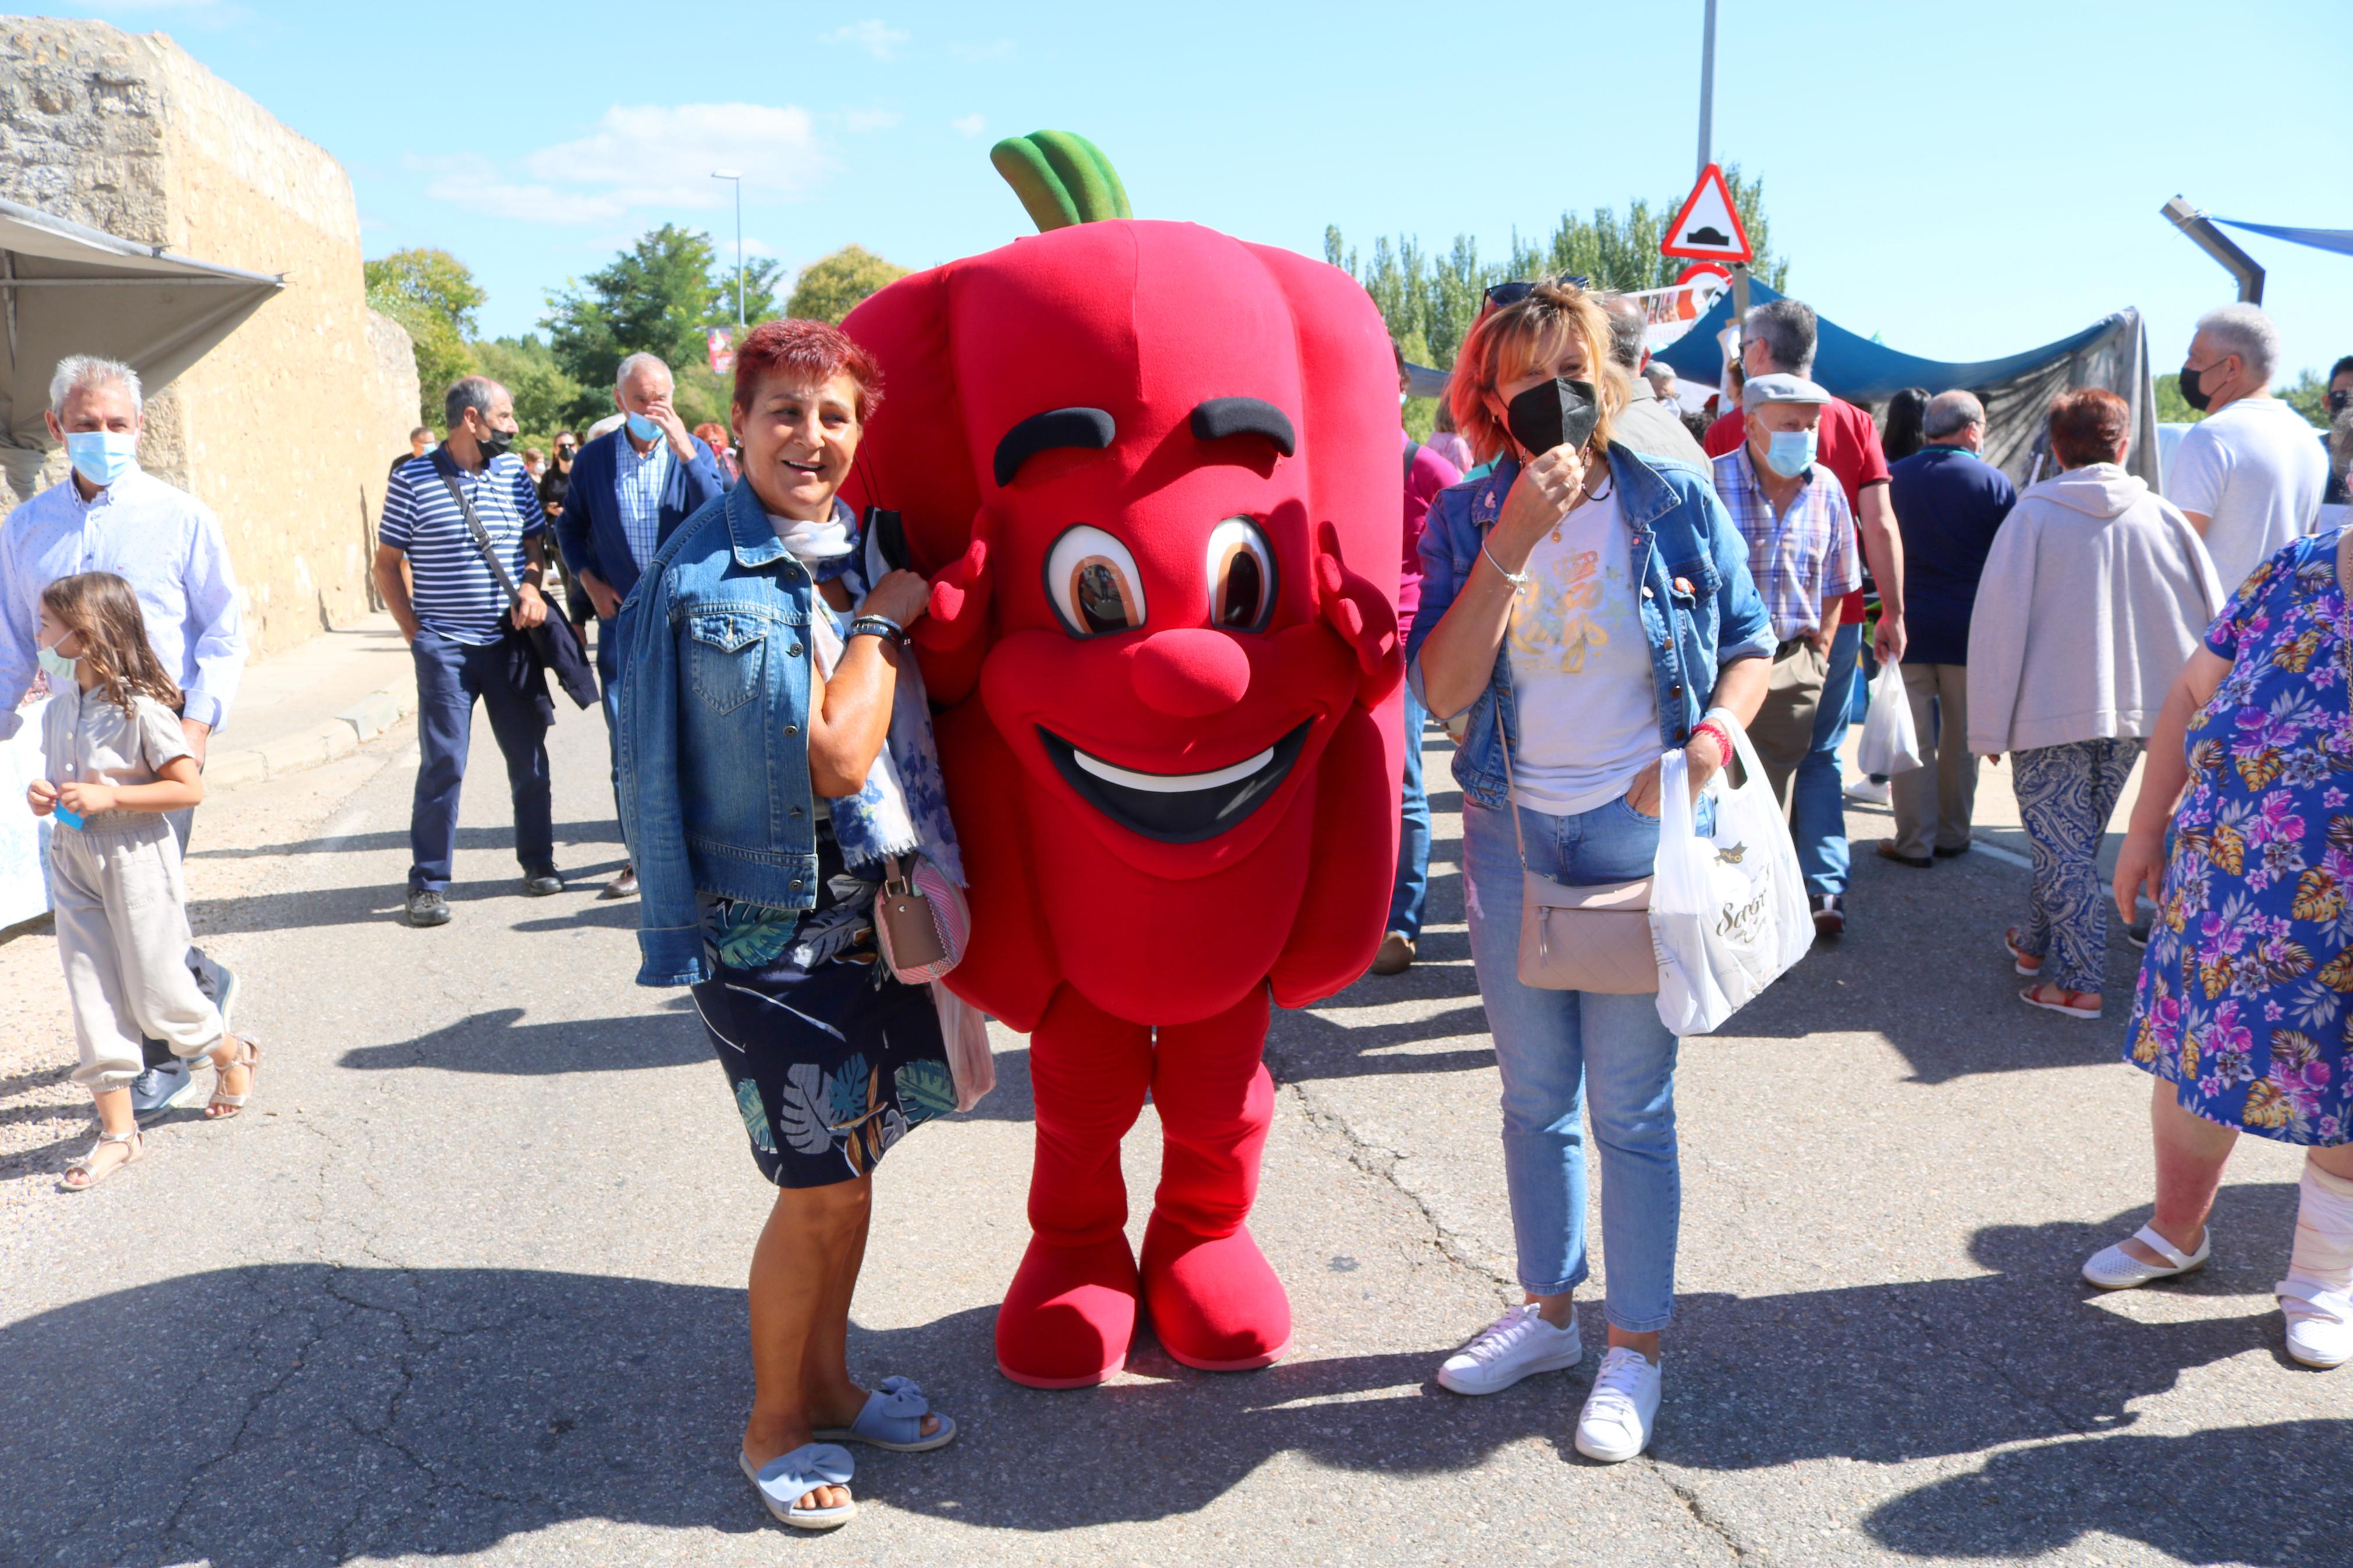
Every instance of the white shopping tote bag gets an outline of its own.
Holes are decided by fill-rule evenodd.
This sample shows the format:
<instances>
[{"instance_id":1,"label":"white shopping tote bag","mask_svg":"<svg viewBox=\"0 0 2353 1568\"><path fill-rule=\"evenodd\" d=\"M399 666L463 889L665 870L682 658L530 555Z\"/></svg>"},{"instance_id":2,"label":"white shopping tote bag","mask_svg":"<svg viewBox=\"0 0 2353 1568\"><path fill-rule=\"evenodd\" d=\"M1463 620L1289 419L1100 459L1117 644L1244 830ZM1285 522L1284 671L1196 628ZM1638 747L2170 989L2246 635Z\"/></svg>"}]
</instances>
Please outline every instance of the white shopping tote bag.
<instances>
[{"instance_id":1,"label":"white shopping tote bag","mask_svg":"<svg viewBox=\"0 0 2353 1568\"><path fill-rule=\"evenodd\" d=\"M1746 783L1735 790L1723 772L1707 787L1717 799L1714 837L1696 837L1685 759L1677 749L1663 753L1660 773L1661 833L1648 916L1659 965L1658 1013L1665 1026L1678 1037L1712 1032L1802 957L1812 943L1814 930L1792 839L1760 760L1742 728L1719 715L1731 735Z\"/></svg>"}]
</instances>

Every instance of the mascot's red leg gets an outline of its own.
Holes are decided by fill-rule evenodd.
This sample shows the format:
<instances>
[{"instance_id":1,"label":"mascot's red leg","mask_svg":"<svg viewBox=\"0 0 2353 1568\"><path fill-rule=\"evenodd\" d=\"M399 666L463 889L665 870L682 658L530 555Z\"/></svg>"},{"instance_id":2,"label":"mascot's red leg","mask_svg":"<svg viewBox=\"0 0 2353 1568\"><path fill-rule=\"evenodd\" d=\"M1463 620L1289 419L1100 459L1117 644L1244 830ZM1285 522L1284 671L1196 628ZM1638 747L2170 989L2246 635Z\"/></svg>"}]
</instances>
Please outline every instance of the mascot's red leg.
<instances>
[{"instance_id":1,"label":"mascot's red leg","mask_svg":"<svg viewBox=\"0 0 2353 1568\"><path fill-rule=\"evenodd\" d=\"M1145 1238L1142 1265L1145 1294L1156 1336L1174 1359L1202 1371L1238 1371L1263 1367L1286 1352L1292 1335L1290 1306L1284 1289L1246 1227L1272 1112L1272 1082L1261 1060L1269 1015L1269 993L1262 985L1226 1014L1197 1023L1159 1029L1151 1090L1166 1134L1163 1175Z\"/></svg>"},{"instance_id":2,"label":"mascot's red leg","mask_svg":"<svg viewBox=\"0 0 2353 1568\"><path fill-rule=\"evenodd\" d=\"M1141 1110L1153 1069L1149 1032L1145 1026L1110 1016L1065 986L1057 994L1030 1037L1030 1071L1035 1099L1036 1150L1029 1204L1033 1237L999 1311L995 1339L1000 1370L1009 1380L1037 1388L1069 1388L1100 1384L1124 1366L1135 1326L1139 1289L1136 1266L1124 1235L1128 1202L1120 1167L1120 1144Z\"/></svg>"}]
</instances>

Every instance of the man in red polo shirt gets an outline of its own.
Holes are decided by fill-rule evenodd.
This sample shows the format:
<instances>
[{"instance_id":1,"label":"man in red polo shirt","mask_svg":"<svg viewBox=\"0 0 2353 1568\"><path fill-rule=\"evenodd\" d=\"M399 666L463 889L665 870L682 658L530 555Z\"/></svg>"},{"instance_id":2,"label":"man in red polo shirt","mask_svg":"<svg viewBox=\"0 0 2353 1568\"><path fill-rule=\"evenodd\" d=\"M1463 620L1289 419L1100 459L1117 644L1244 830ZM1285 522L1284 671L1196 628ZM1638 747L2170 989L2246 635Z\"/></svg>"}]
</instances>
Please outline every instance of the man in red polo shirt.
<instances>
[{"instance_id":1,"label":"man in red polo shirt","mask_svg":"<svg viewBox=\"0 0 2353 1568\"><path fill-rule=\"evenodd\" d=\"M1844 733L1859 654L1865 599L1859 589L1845 600L1831 648L1812 750L1795 776L1790 826L1820 934L1838 935L1844 930L1847 911L1842 900L1851 860L1845 835L1838 748ZM1868 413L1841 399L1823 407L1817 461L1838 477L1883 605L1873 647L1882 662L1900 661L1905 647L1902 544L1889 495L1889 469L1875 426ZM1754 307L1744 321L1742 363L1746 375L1787 374L1810 378L1818 337L1815 311L1799 300L1784 298ZM1738 449L1746 439L1744 416L1736 408L1711 426L1703 445L1712 458Z\"/></svg>"}]
</instances>

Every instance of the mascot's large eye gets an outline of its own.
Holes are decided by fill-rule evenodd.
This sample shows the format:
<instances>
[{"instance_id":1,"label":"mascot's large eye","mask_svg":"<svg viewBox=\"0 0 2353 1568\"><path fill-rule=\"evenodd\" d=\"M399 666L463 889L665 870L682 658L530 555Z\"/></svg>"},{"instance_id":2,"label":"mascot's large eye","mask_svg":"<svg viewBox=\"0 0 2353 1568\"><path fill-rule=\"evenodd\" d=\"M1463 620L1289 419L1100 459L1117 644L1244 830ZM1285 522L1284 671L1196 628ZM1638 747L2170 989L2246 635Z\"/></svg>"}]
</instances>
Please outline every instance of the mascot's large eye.
<instances>
[{"instance_id":1,"label":"mascot's large eye","mask_svg":"<svg viewBox=\"0 0 2353 1568\"><path fill-rule=\"evenodd\" d=\"M1214 626L1240 631L1262 631L1270 617L1276 595L1273 555L1259 528L1248 519L1234 516L1217 523L1209 538L1207 560L1210 621Z\"/></svg>"},{"instance_id":2,"label":"mascot's large eye","mask_svg":"<svg viewBox=\"0 0 2353 1568\"><path fill-rule=\"evenodd\" d=\"M1082 524L1066 531L1051 547L1045 571L1047 595L1068 629L1075 636L1090 637L1143 626L1146 611L1141 575L1127 547L1105 531Z\"/></svg>"}]
</instances>

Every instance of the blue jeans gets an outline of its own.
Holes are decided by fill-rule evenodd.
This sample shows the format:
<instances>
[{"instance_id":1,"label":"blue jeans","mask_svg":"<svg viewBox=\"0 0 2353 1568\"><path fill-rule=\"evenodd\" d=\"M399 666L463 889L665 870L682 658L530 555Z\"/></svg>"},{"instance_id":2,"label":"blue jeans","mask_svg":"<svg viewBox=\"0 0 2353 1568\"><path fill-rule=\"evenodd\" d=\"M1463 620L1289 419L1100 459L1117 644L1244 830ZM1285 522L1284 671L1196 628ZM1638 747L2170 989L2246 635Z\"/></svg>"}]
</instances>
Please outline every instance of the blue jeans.
<instances>
[{"instance_id":1,"label":"blue jeans","mask_svg":"<svg viewBox=\"0 0 2353 1568\"><path fill-rule=\"evenodd\" d=\"M444 891L450 881L460 792L469 753L475 701L482 701L506 764L512 802L516 855L527 875L554 871L551 776L544 738L554 715L544 676L522 637L512 634L491 645L471 647L422 629L412 645L417 686L420 761L412 805L410 891Z\"/></svg>"},{"instance_id":2,"label":"blue jeans","mask_svg":"<svg viewBox=\"0 0 2353 1568\"><path fill-rule=\"evenodd\" d=\"M611 781L617 807L617 820L622 820L619 810L617 714L622 674L623 647L617 631L617 618L598 617L596 623L596 667L600 686L600 709L607 728ZM626 856L626 820L621 821Z\"/></svg>"},{"instance_id":3,"label":"blue jeans","mask_svg":"<svg viewBox=\"0 0 2353 1568\"><path fill-rule=\"evenodd\" d=\"M1501 1071L1504 1153L1522 1286L1535 1295L1561 1295L1588 1279L1586 1163L1583 1120L1588 1099L1601 1170L1602 1228L1609 1261L1605 1307L1608 1322L1629 1333L1660 1331L1672 1320L1681 1189L1672 1089L1678 1042L1661 1022L1651 994L1609 995L1529 988L1517 980L1523 868L1509 816L1466 801L1463 811L1465 896L1472 956ZM1519 810L1531 869L1574 886L1648 875L1655 859L1660 826L1620 800L1571 818Z\"/></svg>"},{"instance_id":4,"label":"blue jeans","mask_svg":"<svg viewBox=\"0 0 2353 1568\"><path fill-rule=\"evenodd\" d=\"M1424 784L1423 744L1427 721L1426 712L1409 685L1402 689L1402 726L1405 742L1399 850L1392 901L1385 931L1400 932L1417 942L1421 931L1427 898L1430 816Z\"/></svg>"},{"instance_id":5,"label":"blue jeans","mask_svg":"<svg viewBox=\"0 0 2353 1568\"><path fill-rule=\"evenodd\" d=\"M1828 658L1823 690L1817 710L1813 747L1797 769L1792 783L1791 828L1799 866L1809 895L1842 894L1849 878L1850 852L1846 836L1839 749L1850 722L1862 633L1861 625L1843 625L1835 632Z\"/></svg>"}]
</instances>

